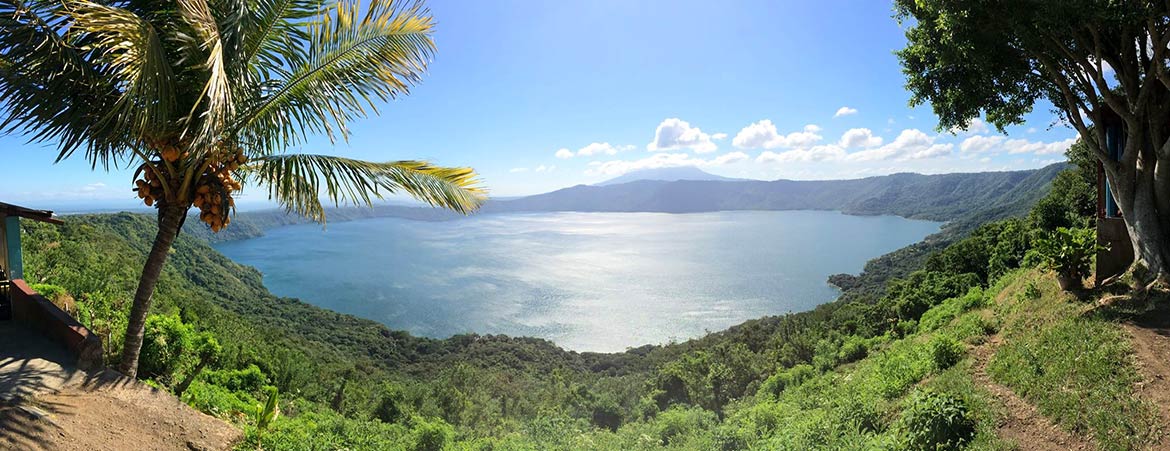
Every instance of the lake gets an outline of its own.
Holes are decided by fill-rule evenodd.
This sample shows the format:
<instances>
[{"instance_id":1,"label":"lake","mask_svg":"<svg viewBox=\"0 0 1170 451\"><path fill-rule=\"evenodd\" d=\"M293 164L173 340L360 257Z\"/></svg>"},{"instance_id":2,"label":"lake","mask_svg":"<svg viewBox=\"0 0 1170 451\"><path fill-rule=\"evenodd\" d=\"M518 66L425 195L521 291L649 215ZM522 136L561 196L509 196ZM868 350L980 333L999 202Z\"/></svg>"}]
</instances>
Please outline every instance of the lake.
<instances>
[{"instance_id":1,"label":"lake","mask_svg":"<svg viewBox=\"0 0 1170 451\"><path fill-rule=\"evenodd\" d=\"M370 319L419 335L440 338L459 333L525 335L548 339L569 350L613 352L645 344L692 338L758 317L808 310L833 299L840 293L825 280L833 273L858 273L867 260L918 241L939 229L940 223L887 216L860 217L821 211L743 211L688 214L630 213L547 213L483 215L439 223L384 218L320 225L296 225L269 230L264 237L217 244L215 248L236 261L262 270L265 284L276 295L299 298L314 305Z\"/></svg>"}]
</instances>

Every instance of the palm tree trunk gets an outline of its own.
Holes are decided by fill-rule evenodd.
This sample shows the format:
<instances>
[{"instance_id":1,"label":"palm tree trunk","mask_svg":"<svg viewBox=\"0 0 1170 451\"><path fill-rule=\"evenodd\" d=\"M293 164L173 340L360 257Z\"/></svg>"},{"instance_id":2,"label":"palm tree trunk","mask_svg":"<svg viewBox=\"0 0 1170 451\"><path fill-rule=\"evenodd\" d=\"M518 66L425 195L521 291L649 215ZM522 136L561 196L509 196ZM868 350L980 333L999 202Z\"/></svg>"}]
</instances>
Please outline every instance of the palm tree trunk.
<instances>
[{"instance_id":1,"label":"palm tree trunk","mask_svg":"<svg viewBox=\"0 0 1170 451\"><path fill-rule=\"evenodd\" d=\"M211 358L201 358L197 365L180 383L174 390L174 395L177 397L181 397L182 395L190 385L210 362Z\"/></svg>"},{"instance_id":2,"label":"palm tree trunk","mask_svg":"<svg viewBox=\"0 0 1170 451\"><path fill-rule=\"evenodd\" d=\"M153 292L165 263L174 240L178 233L187 208L175 206L164 206L159 208L159 228L152 248L147 258L134 299L124 340L121 361L117 370L130 377L135 377L137 372L139 356L142 344L145 321L151 302Z\"/></svg>"}]
</instances>

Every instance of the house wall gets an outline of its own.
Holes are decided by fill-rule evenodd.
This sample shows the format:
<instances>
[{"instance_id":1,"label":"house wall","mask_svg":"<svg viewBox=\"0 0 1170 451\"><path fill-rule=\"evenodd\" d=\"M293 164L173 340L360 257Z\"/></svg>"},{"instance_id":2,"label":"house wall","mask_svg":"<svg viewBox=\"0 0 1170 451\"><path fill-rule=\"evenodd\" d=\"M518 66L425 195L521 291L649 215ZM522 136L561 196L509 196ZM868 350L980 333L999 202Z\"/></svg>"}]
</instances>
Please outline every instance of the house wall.
<instances>
[{"instance_id":1,"label":"house wall","mask_svg":"<svg viewBox=\"0 0 1170 451\"><path fill-rule=\"evenodd\" d=\"M0 213L0 269L3 269L5 274L7 275L9 266L8 261L8 251L6 229L7 231L5 216L4 214Z\"/></svg>"},{"instance_id":2,"label":"house wall","mask_svg":"<svg viewBox=\"0 0 1170 451\"><path fill-rule=\"evenodd\" d=\"M20 217L16 216L4 216L6 250L5 255L7 259L4 268L10 280L23 279L23 271L20 238L20 227L19 225Z\"/></svg>"},{"instance_id":3,"label":"house wall","mask_svg":"<svg viewBox=\"0 0 1170 451\"><path fill-rule=\"evenodd\" d=\"M1108 248L1098 252L1095 278L1097 285L1109 278L1120 274L1127 270L1134 260L1133 246L1123 218L1102 217L1097 219L1097 243Z\"/></svg>"}]
</instances>

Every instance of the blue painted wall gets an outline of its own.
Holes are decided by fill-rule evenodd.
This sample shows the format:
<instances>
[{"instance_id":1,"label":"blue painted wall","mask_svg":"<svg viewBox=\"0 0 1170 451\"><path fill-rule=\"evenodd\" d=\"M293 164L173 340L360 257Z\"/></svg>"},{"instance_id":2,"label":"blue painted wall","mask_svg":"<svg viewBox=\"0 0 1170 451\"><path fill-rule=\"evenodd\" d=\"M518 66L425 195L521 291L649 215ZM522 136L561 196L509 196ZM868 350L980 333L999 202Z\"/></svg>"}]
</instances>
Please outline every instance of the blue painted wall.
<instances>
[{"instance_id":1,"label":"blue painted wall","mask_svg":"<svg viewBox=\"0 0 1170 451\"><path fill-rule=\"evenodd\" d=\"M5 238L8 255L8 268L6 268L7 273L9 279L23 279L22 253L21 252L19 217L15 216L4 216L5 226Z\"/></svg>"}]
</instances>

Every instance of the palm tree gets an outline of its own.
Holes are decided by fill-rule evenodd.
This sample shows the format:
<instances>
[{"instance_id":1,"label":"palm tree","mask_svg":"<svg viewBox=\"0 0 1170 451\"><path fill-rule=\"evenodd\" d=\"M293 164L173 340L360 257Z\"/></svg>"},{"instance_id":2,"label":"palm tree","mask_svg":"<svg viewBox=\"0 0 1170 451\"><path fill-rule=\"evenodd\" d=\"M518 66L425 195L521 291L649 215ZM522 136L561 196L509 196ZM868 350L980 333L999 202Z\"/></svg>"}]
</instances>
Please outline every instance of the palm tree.
<instances>
[{"instance_id":1,"label":"palm tree","mask_svg":"<svg viewBox=\"0 0 1170 451\"><path fill-rule=\"evenodd\" d=\"M27 136L30 142L53 143L58 149L57 161L80 155L94 168L135 167L136 190L145 203L157 207L158 231L133 300L119 371L135 376L145 317L166 256L192 205L200 209L200 219L217 232L230 223L235 193L247 184L266 187L268 198L294 213L324 222L322 196L332 203L368 204L390 193L407 193L432 205L469 213L486 198L472 169L436 167L420 161L368 162L333 156L287 153L290 147L307 145L309 136L324 134L332 141L348 139L347 123L377 110L377 104L407 93L421 78L434 51L431 16L420 1L371 0L364 6L353 0L0 0L0 131Z\"/></svg>"}]
</instances>

